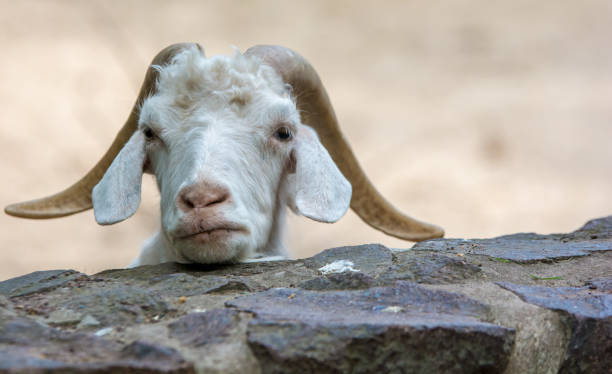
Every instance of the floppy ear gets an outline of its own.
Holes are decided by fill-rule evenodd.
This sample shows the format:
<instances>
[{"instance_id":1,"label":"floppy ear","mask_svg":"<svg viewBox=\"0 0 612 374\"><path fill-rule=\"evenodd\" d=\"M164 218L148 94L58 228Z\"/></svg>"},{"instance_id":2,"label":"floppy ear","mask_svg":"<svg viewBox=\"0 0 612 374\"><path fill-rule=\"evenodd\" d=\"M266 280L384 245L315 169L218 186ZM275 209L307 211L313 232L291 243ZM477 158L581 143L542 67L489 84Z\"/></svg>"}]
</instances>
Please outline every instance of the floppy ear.
<instances>
[{"instance_id":1,"label":"floppy ear","mask_svg":"<svg viewBox=\"0 0 612 374\"><path fill-rule=\"evenodd\" d=\"M295 174L289 177L289 204L293 211L297 213L317 221L330 223L338 221L346 212L350 204L352 189L351 185L335 164L327 151L320 142L315 131L305 126L300 126L296 137L294 150Z\"/></svg>"},{"instance_id":2,"label":"floppy ear","mask_svg":"<svg viewBox=\"0 0 612 374\"><path fill-rule=\"evenodd\" d=\"M143 169L145 162L145 140L142 131L136 131L115 158L101 180L93 189L92 196L95 219L100 225L110 225L125 220L135 213L140 203L141 195L141 185Z\"/></svg>"}]
</instances>

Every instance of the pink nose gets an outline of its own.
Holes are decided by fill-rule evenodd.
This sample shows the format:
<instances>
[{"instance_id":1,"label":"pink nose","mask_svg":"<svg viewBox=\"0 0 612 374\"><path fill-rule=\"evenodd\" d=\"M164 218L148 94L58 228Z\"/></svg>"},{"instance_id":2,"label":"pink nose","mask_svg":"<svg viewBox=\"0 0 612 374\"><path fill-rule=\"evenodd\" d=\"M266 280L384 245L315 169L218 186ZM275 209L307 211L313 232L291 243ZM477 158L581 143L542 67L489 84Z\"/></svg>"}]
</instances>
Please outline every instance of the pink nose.
<instances>
[{"instance_id":1,"label":"pink nose","mask_svg":"<svg viewBox=\"0 0 612 374\"><path fill-rule=\"evenodd\" d=\"M212 208L228 201L230 196L229 191L225 188L217 185L213 185L203 182L205 183L199 183L183 188L180 192L177 200L177 204L180 209L185 212L188 212L194 209Z\"/></svg>"}]
</instances>

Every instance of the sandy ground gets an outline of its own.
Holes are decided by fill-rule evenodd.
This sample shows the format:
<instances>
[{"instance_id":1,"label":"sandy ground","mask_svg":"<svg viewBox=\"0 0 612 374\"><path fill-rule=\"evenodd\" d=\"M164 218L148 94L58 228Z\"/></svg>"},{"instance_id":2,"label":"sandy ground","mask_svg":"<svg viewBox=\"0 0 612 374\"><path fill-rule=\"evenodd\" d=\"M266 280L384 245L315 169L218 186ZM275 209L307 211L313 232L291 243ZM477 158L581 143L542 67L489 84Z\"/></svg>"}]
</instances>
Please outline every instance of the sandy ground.
<instances>
[{"instance_id":1,"label":"sandy ground","mask_svg":"<svg viewBox=\"0 0 612 374\"><path fill-rule=\"evenodd\" d=\"M0 1L0 148L0 205L43 196L61 190L84 174L102 154L127 116L149 60L165 45L179 41L199 41L210 55L232 53L231 45L243 50L254 44L281 44L299 51L313 63L325 83L344 130L365 170L384 195L406 213L446 227L448 237L484 237L520 231L561 232L575 229L589 218L612 214L612 2L608 1L386 1L231 2L173 1ZM0 279L40 269L72 268L90 273L108 268L125 266L138 253L141 242L158 227L158 196L151 178L145 178L142 206L132 219L109 228L96 225L91 211L63 219L34 221L0 215ZM377 233L350 212L340 223L328 225L290 217L288 241L293 257L304 257L333 246L377 241L396 248L412 245Z\"/></svg>"}]
</instances>

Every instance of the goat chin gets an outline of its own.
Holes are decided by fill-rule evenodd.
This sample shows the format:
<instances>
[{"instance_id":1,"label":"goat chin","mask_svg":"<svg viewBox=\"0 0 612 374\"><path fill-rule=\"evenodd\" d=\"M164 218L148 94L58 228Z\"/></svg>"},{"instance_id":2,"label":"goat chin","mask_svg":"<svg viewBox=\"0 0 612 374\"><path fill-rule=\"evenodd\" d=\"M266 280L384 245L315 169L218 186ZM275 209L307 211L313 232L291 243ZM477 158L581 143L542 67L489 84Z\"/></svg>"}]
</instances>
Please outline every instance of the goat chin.
<instances>
[{"instance_id":1,"label":"goat chin","mask_svg":"<svg viewBox=\"0 0 612 374\"><path fill-rule=\"evenodd\" d=\"M214 247L208 246L199 247L195 246L188 249L181 250L171 243L163 232L159 231L145 242L142 247L140 254L127 267L132 268L145 265L154 265L167 262L188 263L242 263L268 261L276 261L286 259L286 250L279 239L269 243L270 245L264 253L251 252L247 243L237 243L237 245L231 248L227 248L223 246Z\"/></svg>"}]
</instances>

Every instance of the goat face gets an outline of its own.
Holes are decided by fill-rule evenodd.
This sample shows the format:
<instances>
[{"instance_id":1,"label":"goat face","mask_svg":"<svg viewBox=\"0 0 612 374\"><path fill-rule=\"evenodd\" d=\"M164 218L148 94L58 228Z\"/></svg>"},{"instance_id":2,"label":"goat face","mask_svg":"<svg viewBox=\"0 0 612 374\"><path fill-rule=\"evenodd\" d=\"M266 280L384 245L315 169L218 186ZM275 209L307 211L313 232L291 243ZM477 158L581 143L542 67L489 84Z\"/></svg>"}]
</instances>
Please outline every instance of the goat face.
<instances>
[{"instance_id":1,"label":"goat face","mask_svg":"<svg viewBox=\"0 0 612 374\"><path fill-rule=\"evenodd\" d=\"M332 222L340 218L348 208L352 187L339 171L313 130L303 124L289 89L273 69L252 58L240 55L207 59L196 48L177 55L170 65L160 67L156 93L142 103L137 129L93 192L96 219L101 223L114 223L129 217L137 208L140 197L140 177L143 171L155 174L161 195L162 232L174 255L181 262L213 263L235 261L259 253L278 254L281 244L281 233L285 205L289 205L295 212L319 221Z\"/></svg>"},{"instance_id":2,"label":"goat face","mask_svg":"<svg viewBox=\"0 0 612 374\"><path fill-rule=\"evenodd\" d=\"M284 176L291 171L291 146L300 121L294 102L271 91L257 92L250 103L228 103L233 99L212 93L201 99L186 113L176 107L173 97L163 96L164 92L147 100L141 109L140 128L146 139L145 146L149 164L146 168L156 175L162 202L162 227L178 258L196 262L220 262L247 256L253 251L277 245L278 226L285 194Z\"/></svg>"}]
</instances>

